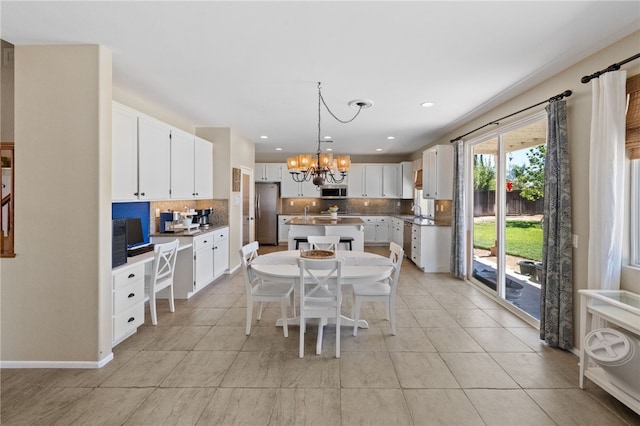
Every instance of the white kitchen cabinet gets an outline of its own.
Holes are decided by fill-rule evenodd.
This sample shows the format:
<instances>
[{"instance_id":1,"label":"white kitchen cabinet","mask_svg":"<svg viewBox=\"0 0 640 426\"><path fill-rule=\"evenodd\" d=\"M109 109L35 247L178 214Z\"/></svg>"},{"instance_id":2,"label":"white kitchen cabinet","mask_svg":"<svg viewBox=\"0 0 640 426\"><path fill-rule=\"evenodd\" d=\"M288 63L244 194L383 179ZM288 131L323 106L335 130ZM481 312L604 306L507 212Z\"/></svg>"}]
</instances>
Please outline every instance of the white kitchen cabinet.
<instances>
[{"instance_id":1,"label":"white kitchen cabinet","mask_svg":"<svg viewBox=\"0 0 640 426\"><path fill-rule=\"evenodd\" d=\"M169 126L159 121L143 116L138 116L138 151L139 155L138 162L138 199L145 200L166 200L170 198L171 180L170 182L171 159L170 136L171 130Z\"/></svg>"},{"instance_id":2,"label":"white kitchen cabinet","mask_svg":"<svg viewBox=\"0 0 640 426\"><path fill-rule=\"evenodd\" d=\"M193 263L194 277L193 289L194 293L198 291L213 281L214 277L214 234L210 232L193 238L193 247L194 259Z\"/></svg>"},{"instance_id":3,"label":"white kitchen cabinet","mask_svg":"<svg viewBox=\"0 0 640 426\"><path fill-rule=\"evenodd\" d=\"M453 198L453 147L449 145L439 145L423 152L423 198L449 200Z\"/></svg>"},{"instance_id":4,"label":"white kitchen cabinet","mask_svg":"<svg viewBox=\"0 0 640 426\"><path fill-rule=\"evenodd\" d=\"M119 104L114 103L112 110L112 201L128 201L137 199L138 187L138 117L136 112Z\"/></svg>"},{"instance_id":5,"label":"white kitchen cabinet","mask_svg":"<svg viewBox=\"0 0 640 426\"><path fill-rule=\"evenodd\" d=\"M382 198L383 189L382 186L382 181L383 177L381 165L369 164L352 164L348 173L348 196L354 198Z\"/></svg>"},{"instance_id":6,"label":"white kitchen cabinet","mask_svg":"<svg viewBox=\"0 0 640 426\"><path fill-rule=\"evenodd\" d=\"M296 216L282 215L278 215L278 243L288 243L288 238L290 226L285 223L287 221L295 217Z\"/></svg>"},{"instance_id":7,"label":"white kitchen cabinet","mask_svg":"<svg viewBox=\"0 0 640 426\"><path fill-rule=\"evenodd\" d=\"M400 164L384 164L380 166L382 169L382 198L401 198L402 168Z\"/></svg>"},{"instance_id":8,"label":"white kitchen cabinet","mask_svg":"<svg viewBox=\"0 0 640 426\"><path fill-rule=\"evenodd\" d=\"M282 198L318 198L320 194L317 188L312 181L295 182L291 176L285 176L281 183L281 187L280 189Z\"/></svg>"},{"instance_id":9,"label":"white kitchen cabinet","mask_svg":"<svg viewBox=\"0 0 640 426\"><path fill-rule=\"evenodd\" d=\"M196 137L194 139L194 160L193 164L194 186L195 199L213 199L213 144L207 140Z\"/></svg>"},{"instance_id":10,"label":"white kitchen cabinet","mask_svg":"<svg viewBox=\"0 0 640 426\"><path fill-rule=\"evenodd\" d=\"M213 240L214 245L213 248L213 278L215 279L224 274L228 268L229 260L229 245L228 238L229 228L225 227L214 231Z\"/></svg>"},{"instance_id":11,"label":"white kitchen cabinet","mask_svg":"<svg viewBox=\"0 0 640 426\"><path fill-rule=\"evenodd\" d=\"M144 323L144 291L145 269L144 263L137 263L130 265L125 265L116 269L112 274L112 318L113 322L112 331L112 346L116 345L128 337L136 332L138 327Z\"/></svg>"},{"instance_id":12,"label":"white kitchen cabinet","mask_svg":"<svg viewBox=\"0 0 640 426\"><path fill-rule=\"evenodd\" d=\"M409 161L400 163L401 173L401 191L400 198L405 199L414 199L414 191L415 185L414 178L413 163Z\"/></svg>"},{"instance_id":13,"label":"white kitchen cabinet","mask_svg":"<svg viewBox=\"0 0 640 426\"><path fill-rule=\"evenodd\" d=\"M391 232L390 240L395 243L402 247L403 245L403 241L404 221L398 218L392 217L390 220L390 234Z\"/></svg>"},{"instance_id":14,"label":"white kitchen cabinet","mask_svg":"<svg viewBox=\"0 0 640 426\"><path fill-rule=\"evenodd\" d=\"M193 168L194 160L194 136L176 129L171 129L171 199L189 199L194 198L194 172Z\"/></svg>"},{"instance_id":15,"label":"white kitchen cabinet","mask_svg":"<svg viewBox=\"0 0 640 426\"><path fill-rule=\"evenodd\" d=\"M281 182L283 178L283 170L287 171L286 170L286 164L284 165L280 163L256 163L254 171L254 178L255 182Z\"/></svg>"},{"instance_id":16,"label":"white kitchen cabinet","mask_svg":"<svg viewBox=\"0 0 640 426\"><path fill-rule=\"evenodd\" d=\"M210 142L170 126L123 105L113 102L112 113L112 201L183 199L213 199L213 147Z\"/></svg>"},{"instance_id":17,"label":"white kitchen cabinet","mask_svg":"<svg viewBox=\"0 0 640 426\"><path fill-rule=\"evenodd\" d=\"M451 228L446 226L424 226L413 224L412 231L411 252L410 257L414 264L426 272L449 272L450 266Z\"/></svg>"},{"instance_id":18,"label":"white kitchen cabinet","mask_svg":"<svg viewBox=\"0 0 640 426\"><path fill-rule=\"evenodd\" d=\"M362 216L361 218L364 222L364 242L369 244L378 243L389 243L390 239L390 218L385 216Z\"/></svg>"}]
</instances>

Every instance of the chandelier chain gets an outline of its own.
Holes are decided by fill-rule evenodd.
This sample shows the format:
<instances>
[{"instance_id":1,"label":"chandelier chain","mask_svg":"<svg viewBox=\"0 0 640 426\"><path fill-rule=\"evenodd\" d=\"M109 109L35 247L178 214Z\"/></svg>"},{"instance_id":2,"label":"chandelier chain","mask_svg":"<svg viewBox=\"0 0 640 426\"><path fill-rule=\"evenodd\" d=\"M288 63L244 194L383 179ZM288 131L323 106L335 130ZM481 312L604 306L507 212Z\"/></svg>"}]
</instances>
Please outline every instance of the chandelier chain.
<instances>
[{"instance_id":1,"label":"chandelier chain","mask_svg":"<svg viewBox=\"0 0 640 426\"><path fill-rule=\"evenodd\" d=\"M318 85L319 99L334 119L343 124L347 124L354 120L359 114L361 111L363 107L363 105L358 105L359 107L357 111L353 117L351 119L347 120L342 120L335 115L330 109L326 103L322 95L321 90L321 82L318 82Z\"/></svg>"}]
</instances>

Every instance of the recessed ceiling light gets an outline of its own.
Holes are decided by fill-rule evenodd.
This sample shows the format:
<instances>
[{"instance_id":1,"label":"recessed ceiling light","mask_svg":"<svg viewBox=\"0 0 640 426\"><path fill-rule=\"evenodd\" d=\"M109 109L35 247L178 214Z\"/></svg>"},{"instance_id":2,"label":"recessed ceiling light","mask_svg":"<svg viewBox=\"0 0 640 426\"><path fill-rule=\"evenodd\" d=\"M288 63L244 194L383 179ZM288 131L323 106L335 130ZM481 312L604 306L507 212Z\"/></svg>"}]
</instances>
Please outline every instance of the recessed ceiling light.
<instances>
[{"instance_id":1,"label":"recessed ceiling light","mask_svg":"<svg viewBox=\"0 0 640 426\"><path fill-rule=\"evenodd\" d=\"M262 135L261 134L260 139L268 139L268 136L264 135Z\"/></svg>"},{"instance_id":2,"label":"recessed ceiling light","mask_svg":"<svg viewBox=\"0 0 640 426\"><path fill-rule=\"evenodd\" d=\"M377 148L376 150L377 152L381 152L382 150L382 148Z\"/></svg>"},{"instance_id":3,"label":"recessed ceiling light","mask_svg":"<svg viewBox=\"0 0 640 426\"><path fill-rule=\"evenodd\" d=\"M425 102L421 103L421 106L424 107L430 107L434 106L434 102L426 101L428 102Z\"/></svg>"},{"instance_id":4,"label":"recessed ceiling light","mask_svg":"<svg viewBox=\"0 0 640 426\"><path fill-rule=\"evenodd\" d=\"M277 151L282 151L282 148L278 147L274 149Z\"/></svg>"},{"instance_id":5,"label":"recessed ceiling light","mask_svg":"<svg viewBox=\"0 0 640 426\"><path fill-rule=\"evenodd\" d=\"M389 140L393 140L396 138L393 136L388 136L387 139Z\"/></svg>"}]
</instances>

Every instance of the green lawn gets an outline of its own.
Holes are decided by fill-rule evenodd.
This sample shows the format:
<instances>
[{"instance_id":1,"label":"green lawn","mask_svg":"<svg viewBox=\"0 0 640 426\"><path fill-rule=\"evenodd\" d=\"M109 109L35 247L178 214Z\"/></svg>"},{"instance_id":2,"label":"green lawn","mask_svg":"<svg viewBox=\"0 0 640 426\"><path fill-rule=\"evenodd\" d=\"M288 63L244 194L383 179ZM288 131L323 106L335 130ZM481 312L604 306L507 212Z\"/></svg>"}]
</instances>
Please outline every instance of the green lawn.
<instances>
[{"instance_id":1,"label":"green lawn","mask_svg":"<svg viewBox=\"0 0 640 426\"><path fill-rule=\"evenodd\" d=\"M542 245L543 233L541 223L536 221L517 221L511 220L506 222L506 254L516 256L531 260L538 261L542 261ZM488 249L494 245L495 237L495 222L474 223L474 247Z\"/></svg>"}]
</instances>

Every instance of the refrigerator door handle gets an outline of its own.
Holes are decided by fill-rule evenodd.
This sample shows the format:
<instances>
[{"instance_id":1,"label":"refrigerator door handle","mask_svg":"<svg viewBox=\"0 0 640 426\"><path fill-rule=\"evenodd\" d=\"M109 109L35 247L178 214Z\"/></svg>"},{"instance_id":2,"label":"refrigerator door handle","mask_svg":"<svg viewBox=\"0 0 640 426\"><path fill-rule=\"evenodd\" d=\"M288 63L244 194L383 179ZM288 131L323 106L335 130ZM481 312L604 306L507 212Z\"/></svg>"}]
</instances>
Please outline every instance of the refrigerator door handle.
<instances>
[{"instance_id":1,"label":"refrigerator door handle","mask_svg":"<svg viewBox=\"0 0 640 426\"><path fill-rule=\"evenodd\" d=\"M256 199L256 214L259 219L261 217L260 206L260 194L257 194Z\"/></svg>"}]
</instances>

